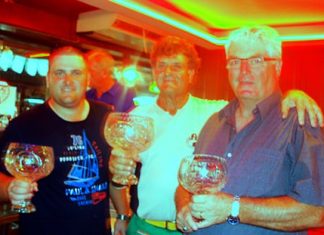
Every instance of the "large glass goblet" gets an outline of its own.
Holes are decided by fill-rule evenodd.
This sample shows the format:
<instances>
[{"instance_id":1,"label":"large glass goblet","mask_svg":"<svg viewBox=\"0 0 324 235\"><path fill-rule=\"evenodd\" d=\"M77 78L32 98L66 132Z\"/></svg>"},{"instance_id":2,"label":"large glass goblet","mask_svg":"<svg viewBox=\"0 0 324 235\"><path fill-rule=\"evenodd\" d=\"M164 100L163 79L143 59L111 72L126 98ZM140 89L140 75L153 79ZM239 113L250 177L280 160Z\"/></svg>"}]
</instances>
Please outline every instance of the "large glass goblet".
<instances>
[{"instance_id":1,"label":"large glass goblet","mask_svg":"<svg viewBox=\"0 0 324 235\"><path fill-rule=\"evenodd\" d=\"M120 112L114 112L108 115L105 127L105 137L107 142L115 149L121 149L129 153L133 156L135 156L139 153L147 149L150 145L153 139L154 131L153 122L152 118ZM123 176L114 174L112 180L117 183L124 185L133 185L138 183L138 180L133 171L132 174L128 176Z\"/></svg>"},{"instance_id":2,"label":"large glass goblet","mask_svg":"<svg viewBox=\"0 0 324 235\"><path fill-rule=\"evenodd\" d=\"M29 144L19 143L10 143L6 152L4 161L7 171L16 178L26 180L24 181L34 182L40 179L45 177L51 173L54 167L54 153L52 147ZM12 205L12 210L19 213L28 213L36 211L36 210L30 199L22 201L18 204Z\"/></svg>"},{"instance_id":3,"label":"large glass goblet","mask_svg":"<svg viewBox=\"0 0 324 235\"><path fill-rule=\"evenodd\" d=\"M217 192L221 190L224 186L226 182L227 172L226 160L223 158L215 155L201 154L194 154L183 159L180 165L179 172L179 181L182 186L188 191L193 194L212 194Z\"/></svg>"}]
</instances>

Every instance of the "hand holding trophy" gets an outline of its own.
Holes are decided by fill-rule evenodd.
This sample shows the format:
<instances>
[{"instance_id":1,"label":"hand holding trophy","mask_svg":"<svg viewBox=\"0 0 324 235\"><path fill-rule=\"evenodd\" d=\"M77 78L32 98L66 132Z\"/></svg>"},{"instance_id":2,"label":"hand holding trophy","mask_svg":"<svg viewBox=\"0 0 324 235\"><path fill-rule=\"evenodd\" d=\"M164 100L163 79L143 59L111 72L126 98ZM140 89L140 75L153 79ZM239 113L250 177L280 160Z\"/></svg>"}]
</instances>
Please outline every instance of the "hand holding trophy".
<instances>
[{"instance_id":1,"label":"hand holding trophy","mask_svg":"<svg viewBox=\"0 0 324 235\"><path fill-rule=\"evenodd\" d=\"M11 175L18 179L22 179L26 181L33 182L45 177L51 173L54 167L54 156L53 149L48 146L42 146L29 144L17 143L10 143L6 152L4 162L6 168ZM34 212L36 209L30 200L25 200L17 204L12 204L12 210L19 213L27 213Z\"/></svg>"},{"instance_id":2,"label":"hand holding trophy","mask_svg":"<svg viewBox=\"0 0 324 235\"><path fill-rule=\"evenodd\" d=\"M227 172L226 160L223 158L215 155L201 154L193 154L183 159L180 165L179 172L178 176L180 184L188 191L193 194L213 194L221 190L224 186L226 182ZM193 218L198 222L202 221L202 218Z\"/></svg>"},{"instance_id":3,"label":"hand holding trophy","mask_svg":"<svg viewBox=\"0 0 324 235\"><path fill-rule=\"evenodd\" d=\"M128 113L117 112L113 112L108 116L105 127L105 137L107 142L115 149L121 149L132 156L136 156L140 152L146 150L150 145L153 139L154 131L153 122L152 118L135 115ZM125 176L114 174L112 180L117 183L124 185L130 185L137 184L138 180L134 173L129 176ZM133 159L134 161L137 159Z\"/></svg>"},{"instance_id":4,"label":"hand holding trophy","mask_svg":"<svg viewBox=\"0 0 324 235\"><path fill-rule=\"evenodd\" d=\"M227 179L227 169L226 160L223 158L215 155L203 154L194 154L184 158L180 164L178 178L179 176L179 183L188 191L193 194L214 194L218 192L223 188L226 183ZM205 220L201 213L199 217L193 217L195 222L201 222Z\"/></svg>"},{"instance_id":5,"label":"hand holding trophy","mask_svg":"<svg viewBox=\"0 0 324 235\"><path fill-rule=\"evenodd\" d=\"M226 160L223 158L218 156L205 154L194 154L183 159L180 166L179 171L179 182L185 189L193 194L212 194L217 192L221 190L224 186L226 182L227 169L226 164Z\"/></svg>"}]
</instances>

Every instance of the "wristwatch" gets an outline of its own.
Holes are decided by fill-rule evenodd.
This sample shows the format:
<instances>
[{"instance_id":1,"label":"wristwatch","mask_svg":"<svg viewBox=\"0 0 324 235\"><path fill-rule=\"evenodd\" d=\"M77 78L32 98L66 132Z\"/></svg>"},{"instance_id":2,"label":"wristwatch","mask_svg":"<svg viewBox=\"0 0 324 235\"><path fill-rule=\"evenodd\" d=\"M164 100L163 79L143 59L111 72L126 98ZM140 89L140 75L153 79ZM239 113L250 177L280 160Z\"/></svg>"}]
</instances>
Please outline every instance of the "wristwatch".
<instances>
[{"instance_id":1,"label":"wristwatch","mask_svg":"<svg viewBox=\"0 0 324 235\"><path fill-rule=\"evenodd\" d=\"M240 197L238 196L234 196L232 206L230 215L227 218L227 222L232 225L236 225L240 223L239 213L240 207Z\"/></svg>"},{"instance_id":2,"label":"wristwatch","mask_svg":"<svg viewBox=\"0 0 324 235\"><path fill-rule=\"evenodd\" d=\"M130 220L130 216L123 214L117 214L116 218L117 220L128 221Z\"/></svg>"}]
</instances>

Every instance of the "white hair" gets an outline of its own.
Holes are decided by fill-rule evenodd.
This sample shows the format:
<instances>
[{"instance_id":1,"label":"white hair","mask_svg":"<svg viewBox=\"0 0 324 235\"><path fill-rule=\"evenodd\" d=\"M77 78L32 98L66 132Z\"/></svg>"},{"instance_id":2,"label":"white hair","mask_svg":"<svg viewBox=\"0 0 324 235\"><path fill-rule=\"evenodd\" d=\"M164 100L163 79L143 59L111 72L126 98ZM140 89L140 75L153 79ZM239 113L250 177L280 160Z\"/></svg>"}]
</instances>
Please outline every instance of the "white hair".
<instances>
[{"instance_id":1,"label":"white hair","mask_svg":"<svg viewBox=\"0 0 324 235\"><path fill-rule=\"evenodd\" d=\"M267 53L269 57L276 58L280 59L282 54L281 41L278 32L274 29L268 26L255 26L251 27L243 27L233 31L230 33L229 37L225 46L226 57L228 57L228 55L229 49L232 44L233 43L247 40L247 41L251 42L256 41L263 44Z\"/></svg>"}]
</instances>

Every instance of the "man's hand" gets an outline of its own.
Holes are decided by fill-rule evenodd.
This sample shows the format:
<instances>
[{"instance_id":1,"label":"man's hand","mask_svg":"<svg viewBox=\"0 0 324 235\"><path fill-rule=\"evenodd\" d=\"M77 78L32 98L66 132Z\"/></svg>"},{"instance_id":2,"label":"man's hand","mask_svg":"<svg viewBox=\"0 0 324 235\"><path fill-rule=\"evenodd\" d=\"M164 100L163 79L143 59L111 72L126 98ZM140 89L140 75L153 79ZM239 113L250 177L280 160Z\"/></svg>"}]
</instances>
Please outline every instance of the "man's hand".
<instances>
[{"instance_id":1,"label":"man's hand","mask_svg":"<svg viewBox=\"0 0 324 235\"><path fill-rule=\"evenodd\" d=\"M114 226L114 235L126 235L127 225L128 227L128 221L120 220L117 219Z\"/></svg>"},{"instance_id":2,"label":"man's hand","mask_svg":"<svg viewBox=\"0 0 324 235\"><path fill-rule=\"evenodd\" d=\"M136 159L135 154L136 153L131 152L127 152L120 149L113 149L111 153L111 154L109 162L109 169L112 174L118 176L129 176L134 172L135 172L136 163L134 159ZM117 183L124 184L124 182L123 182L119 182Z\"/></svg>"},{"instance_id":3,"label":"man's hand","mask_svg":"<svg viewBox=\"0 0 324 235\"><path fill-rule=\"evenodd\" d=\"M8 190L8 195L10 200L13 205L17 205L21 203L21 202L25 200L30 200L33 196L35 194L33 193L38 191L37 183L36 182L32 183L28 181L12 178L14 179L9 183Z\"/></svg>"},{"instance_id":4,"label":"man's hand","mask_svg":"<svg viewBox=\"0 0 324 235\"><path fill-rule=\"evenodd\" d=\"M189 233L198 229L197 221L195 219L192 215L190 209L190 204L185 206L177 213L176 224L178 229L185 233Z\"/></svg>"},{"instance_id":5,"label":"man's hand","mask_svg":"<svg viewBox=\"0 0 324 235\"><path fill-rule=\"evenodd\" d=\"M286 93L284 100L282 102L282 112L283 118L287 117L289 112L289 108L296 107L298 114L299 125L304 125L305 121L305 111L307 111L311 124L314 127L320 126L323 127L324 125L323 114L320 108L314 100L305 93L303 91L297 90L291 90Z\"/></svg>"},{"instance_id":6,"label":"man's hand","mask_svg":"<svg viewBox=\"0 0 324 235\"><path fill-rule=\"evenodd\" d=\"M227 218L231 211L232 196L222 192L218 192L220 193L215 194L193 195L191 204L190 209L193 216L199 220L198 228L202 228L210 226L216 224L223 223Z\"/></svg>"}]
</instances>

